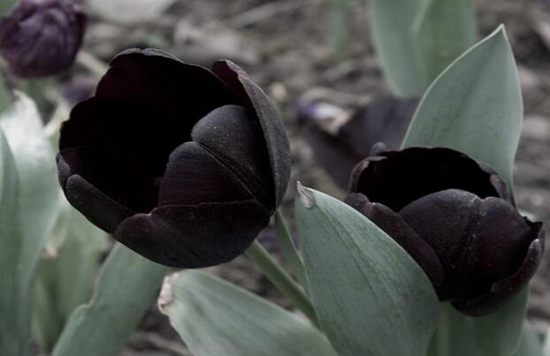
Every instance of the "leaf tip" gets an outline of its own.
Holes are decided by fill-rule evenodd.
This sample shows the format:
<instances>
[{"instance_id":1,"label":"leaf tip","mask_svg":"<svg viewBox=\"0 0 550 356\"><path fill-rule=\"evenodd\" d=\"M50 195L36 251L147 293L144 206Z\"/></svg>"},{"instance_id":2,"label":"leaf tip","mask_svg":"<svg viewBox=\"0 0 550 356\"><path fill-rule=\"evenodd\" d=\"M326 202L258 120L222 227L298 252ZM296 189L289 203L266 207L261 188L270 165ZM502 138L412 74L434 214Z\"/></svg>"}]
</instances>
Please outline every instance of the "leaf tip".
<instances>
[{"instance_id":1,"label":"leaf tip","mask_svg":"<svg viewBox=\"0 0 550 356\"><path fill-rule=\"evenodd\" d=\"M303 206L307 209L311 209L316 205L314 196L312 190L308 188L303 186L300 181L299 182L298 180L297 185L298 198Z\"/></svg>"}]
</instances>

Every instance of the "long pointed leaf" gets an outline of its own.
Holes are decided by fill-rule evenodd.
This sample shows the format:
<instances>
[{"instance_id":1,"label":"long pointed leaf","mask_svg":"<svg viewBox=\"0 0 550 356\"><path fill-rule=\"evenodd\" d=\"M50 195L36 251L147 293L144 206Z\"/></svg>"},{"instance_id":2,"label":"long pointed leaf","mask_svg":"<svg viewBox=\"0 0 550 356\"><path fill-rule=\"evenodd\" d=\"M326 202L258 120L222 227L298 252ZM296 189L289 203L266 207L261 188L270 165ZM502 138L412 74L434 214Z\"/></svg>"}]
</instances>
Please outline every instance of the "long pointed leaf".
<instances>
[{"instance_id":1,"label":"long pointed leaf","mask_svg":"<svg viewBox=\"0 0 550 356\"><path fill-rule=\"evenodd\" d=\"M1 287L0 298L0 355L25 355L29 353L30 312L28 312L28 296L27 289L20 276L20 269L22 262L18 259L23 246L18 211L19 198L18 194L19 182L15 162L13 156L3 132L0 126L0 283Z\"/></svg>"},{"instance_id":2,"label":"long pointed leaf","mask_svg":"<svg viewBox=\"0 0 550 356\"><path fill-rule=\"evenodd\" d=\"M403 144L404 147L419 145L438 146L446 146L463 152L492 166L507 182L511 190L513 185L513 165L519 141L523 118L523 107L517 69L512 51L503 27L501 27L459 58L441 74L428 90L418 108Z\"/></svg>"},{"instance_id":3,"label":"long pointed leaf","mask_svg":"<svg viewBox=\"0 0 550 356\"><path fill-rule=\"evenodd\" d=\"M293 356L337 356L326 338L308 322L273 304L235 286L203 272L190 270L166 278L159 304L161 311L169 317L171 323L186 343L195 356L272 356L276 355Z\"/></svg>"},{"instance_id":4,"label":"long pointed leaf","mask_svg":"<svg viewBox=\"0 0 550 356\"><path fill-rule=\"evenodd\" d=\"M166 268L143 258L121 245L117 244L106 261L100 272L94 295L90 303L76 309L72 314L52 354L54 356L114 356L120 351L135 328L156 297L164 276Z\"/></svg>"},{"instance_id":5,"label":"long pointed leaf","mask_svg":"<svg viewBox=\"0 0 550 356\"><path fill-rule=\"evenodd\" d=\"M57 213L57 202L59 191L59 185L57 179L57 170L55 164L55 156L51 145L43 133L43 127L40 115L33 101L22 93L17 93L16 101L0 116L0 124L13 154L20 182L19 201L19 217L22 222L22 249L20 254L22 283L30 285L33 274L46 238L53 227Z\"/></svg>"},{"instance_id":6,"label":"long pointed leaf","mask_svg":"<svg viewBox=\"0 0 550 356\"><path fill-rule=\"evenodd\" d=\"M475 44L477 36L477 25L473 0L425 0L413 25L412 43L415 51L415 59L426 87L450 64L468 49Z\"/></svg>"},{"instance_id":7,"label":"long pointed leaf","mask_svg":"<svg viewBox=\"0 0 550 356\"><path fill-rule=\"evenodd\" d=\"M300 193L296 200L295 216L304 260L310 293L322 327L337 351L342 356L368 355L373 356L425 356L437 322L439 303L432 285L422 270L406 252L379 228L351 207L327 195L311 189L299 188Z\"/></svg>"},{"instance_id":8,"label":"long pointed leaf","mask_svg":"<svg viewBox=\"0 0 550 356\"><path fill-rule=\"evenodd\" d=\"M425 0L370 0L369 5L369 15L370 31L379 60L386 79L388 80L391 89L396 95L407 97L422 93L427 86L416 66L415 59L415 52L412 41L412 27L422 5Z\"/></svg>"}]
</instances>

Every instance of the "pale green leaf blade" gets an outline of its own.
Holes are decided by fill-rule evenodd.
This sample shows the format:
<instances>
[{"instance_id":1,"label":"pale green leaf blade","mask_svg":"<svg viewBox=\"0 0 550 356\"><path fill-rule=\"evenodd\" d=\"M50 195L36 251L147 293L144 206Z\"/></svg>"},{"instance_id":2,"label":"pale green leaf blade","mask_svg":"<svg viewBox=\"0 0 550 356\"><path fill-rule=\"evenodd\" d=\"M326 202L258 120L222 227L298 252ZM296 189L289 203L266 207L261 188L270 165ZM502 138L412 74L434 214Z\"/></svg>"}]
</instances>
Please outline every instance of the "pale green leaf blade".
<instances>
[{"instance_id":1,"label":"pale green leaf blade","mask_svg":"<svg viewBox=\"0 0 550 356\"><path fill-rule=\"evenodd\" d=\"M351 207L323 193L308 188L299 188L300 194L296 200L295 215L310 293L322 327L337 351L342 356L368 355L373 356L425 356L438 318L439 302L432 286L424 272L402 248L374 224Z\"/></svg>"},{"instance_id":2,"label":"pale green leaf blade","mask_svg":"<svg viewBox=\"0 0 550 356\"><path fill-rule=\"evenodd\" d=\"M44 135L41 117L33 101L22 93L17 93L15 102L0 116L0 123L14 158L20 182L19 201L19 217L21 221L22 237L22 248L19 259L25 262L21 264L20 277L24 283L29 285L46 238L53 227L57 212L57 202L59 191L59 184L57 180L57 172L54 153L50 143Z\"/></svg>"},{"instance_id":3,"label":"pale green leaf blade","mask_svg":"<svg viewBox=\"0 0 550 356\"><path fill-rule=\"evenodd\" d=\"M504 178L511 190L512 184L513 163L519 141L523 118L523 107L517 69L512 51L503 26L460 57L440 75L427 91L415 115L403 144L404 147L421 145L449 147L463 152L480 161L487 163Z\"/></svg>"},{"instance_id":4,"label":"pale green leaf blade","mask_svg":"<svg viewBox=\"0 0 550 356\"><path fill-rule=\"evenodd\" d=\"M4 76L0 73L0 114L9 106L10 100L10 93L8 88L6 85L6 80ZM0 10L0 15L1 13L1 8ZM0 7L2 6L1 4Z\"/></svg>"},{"instance_id":5,"label":"pale green leaf blade","mask_svg":"<svg viewBox=\"0 0 550 356\"><path fill-rule=\"evenodd\" d=\"M135 328L158 294L166 268L143 258L122 245L117 244L101 269L92 299L89 304L81 306L72 313L52 354L54 356L114 356L120 351Z\"/></svg>"},{"instance_id":6,"label":"pale green leaf blade","mask_svg":"<svg viewBox=\"0 0 550 356\"><path fill-rule=\"evenodd\" d=\"M428 85L450 64L468 49L475 44L477 37L477 25L473 0L426 0L421 8L413 26L412 42L415 53L415 60L424 82Z\"/></svg>"},{"instance_id":7,"label":"pale green leaf blade","mask_svg":"<svg viewBox=\"0 0 550 356\"><path fill-rule=\"evenodd\" d=\"M60 211L54 229L46 244L46 252L40 261L36 279L34 333L43 352L50 353L71 313L76 307L89 301L92 294L93 285L99 268L100 256L107 246L107 234L93 225L68 203L64 195L60 193L59 197Z\"/></svg>"},{"instance_id":8,"label":"pale green leaf blade","mask_svg":"<svg viewBox=\"0 0 550 356\"><path fill-rule=\"evenodd\" d=\"M421 94L427 86L416 66L415 59L415 52L412 41L412 27L422 5L425 0L370 0L368 9L369 13L370 32L381 67L385 77L389 84L390 88L396 95L406 97Z\"/></svg>"},{"instance_id":9,"label":"pale green leaf blade","mask_svg":"<svg viewBox=\"0 0 550 356\"><path fill-rule=\"evenodd\" d=\"M0 291L0 355L19 355L23 356L29 354L30 312L27 306L29 302L28 286L22 281L20 273L21 260L19 259L23 245L19 215L19 183L15 161L3 132L0 126Z\"/></svg>"},{"instance_id":10,"label":"pale green leaf blade","mask_svg":"<svg viewBox=\"0 0 550 356\"><path fill-rule=\"evenodd\" d=\"M272 356L276 355L293 356L337 356L324 336L309 323L285 310L235 286L203 272L189 270L167 278L165 282L159 303L162 312L168 316L172 325L178 332L195 356Z\"/></svg>"},{"instance_id":11,"label":"pale green leaf blade","mask_svg":"<svg viewBox=\"0 0 550 356\"><path fill-rule=\"evenodd\" d=\"M527 321L524 324L522 335L517 353L513 356L545 356L542 347L541 338L537 335Z\"/></svg>"},{"instance_id":12,"label":"pale green leaf blade","mask_svg":"<svg viewBox=\"0 0 550 356\"><path fill-rule=\"evenodd\" d=\"M495 313L482 317L468 317L454 309L451 304L447 303L442 304L440 320L430 355L445 356L461 356L465 355L472 356L514 356L519 347L525 320L528 290L524 289Z\"/></svg>"}]
</instances>

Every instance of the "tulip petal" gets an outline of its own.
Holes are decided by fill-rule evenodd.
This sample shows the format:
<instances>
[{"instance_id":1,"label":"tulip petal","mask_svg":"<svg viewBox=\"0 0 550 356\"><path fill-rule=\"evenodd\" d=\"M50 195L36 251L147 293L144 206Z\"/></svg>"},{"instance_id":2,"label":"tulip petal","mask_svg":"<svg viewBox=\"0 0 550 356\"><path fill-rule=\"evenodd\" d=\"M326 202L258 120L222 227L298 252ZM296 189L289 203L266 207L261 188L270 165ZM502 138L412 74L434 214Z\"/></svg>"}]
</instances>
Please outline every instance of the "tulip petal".
<instances>
[{"instance_id":1,"label":"tulip petal","mask_svg":"<svg viewBox=\"0 0 550 356\"><path fill-rule=\"evenodd\" d=\"M123 221L113 235L117 240L136 252L153 261L167 266L183 268L197 268L211 266L227 262L235 258L246 250L259 233L269 222L269 214L259 202L252 200L236 202L222 203L208 203L195 206L163 206L155 209L149 214L139 214Z\"/></svg>"},{"instance_id":2,"label":"tulip petal","mask_svg":"<svg viewBox=\"0 0 550 356\"><path fill-rule=\"evenodd\" d=\"M453 306L464 314L472 316L478 316L490 314L494 311L510 297L520 291L523 286L527 285L528 281L532 278L541 262L544 249L544 237L545 233L541 223L532 223L528 222L534 233L537 238L532 241L525 257L518 271L508 278L495 282L491 287L491 291L478 297L467 300L460 300L453 302Z\"/></svg>"},{"instance_id":3,"label":"tulip petal","mask_svg":"<svg viewBox=\"0 0 550 356\"><path fill-rule=\"evenodd\" d=\"M445 148L412 147L401 151L384 152L380 156L370 157L358 164L352 173L350 188L351 192L360 192L364 194L372 201L383 204L395 211L399 211L408 204L426 195L448 189L459 189L473 193L482 198L490 196L500 197L499 192L491 182L494 176L490 173L485 171L476 161L457 151Z\"/></svg>"},{"instance_id":4,"label":"tulip petal","mask_svg":"<svg viewBox=\"0 0 550 356\"><path fill-rule=\"evenodd\" d=\"M196 124L191 134L193 140L197 142L232 171L257 199L271 212L275 206L273 198L273 180L266 147L260 125L248 112L243 106L227 105L214 110Z\"/></svg>"},{"instance_id":5,"label":"tulip petal","mask_svg":"<svg viewBox=\"0 0 550 356\"><path fill-rule=\"evenodd\" d=\"M167 53L159 50L149 49L130 49L116 56L110 63L110 68L98 85L95 97L120 100L127 102L138 102L147 104L159 111L170 120L180 133L189 135L191 129L197 121L214 109L222 105L235 103L235 98L227 90L224 84L209 70L199 66L187 64Z\"/></svg>"},{"instance_id":6,"label":"tulip petal","mask_svg":"<svg viewBox=\"0 0 550 356\"><path fill-rule=\"evenodd\" d=\"M510 204L502 199L491 197L482 200L474 194L462 190L450 189L444 191L427 195L406 206L399 213L411 228L434 249L443 264L446 279L442 289L441 299L462 300L469 299L489 292L493 281L505 279L518 271L531 243L536 237L531 228Z\"/></svg>"},{"instance_id":7,"label":"tulip petal","mask_svg":"<svg viewBox=\"0 0 550 356\"><path fill-rule=\"evenodd\" d=\"M385 232L403 248L420 266L430 279L435 289L443 282L444 276L443 268L439 259L432 247L416 234L407 224L400 215L383 205L376 203L371 203L365 195L361 194L351 194L346 197L345 202L360 212Z\"/></svg>"},{"instance_id":8,"label":"tulip petal","mask_svg":"<svg viewBox=\"0 0 550 356\"><path fill-rule=\"evenodd\" d=\"M147 105L131 104L104 99L92 98L77 105L71 113L71 118L63 124L61 131L60 150L71 168L102 192L123 205L136 212L149 212L158 204L158 178L163 176L169 155L184 139L175 128L156 111ZM156 118L155 124L151 126L151 117ZM78 153L80 157L68 157ZM69 149L74 149L69 153L63 153Z\"/></svg>"},{"instance_id":9,"label":"tulip petal","mask_svg":"<svg viewBox=\"0 0 550 356\"><path fill-rule=\"evenodd\" d=\"M212 71L227 85L232 93L240 100L242 105L256 114L261 125L269 154L270 161L275 187L275 196L276 206L280 203L285 193L290 178L291 162L290 150L282 120L274 105L267 95L258 87L240 67L230 61L217 61L212 67Z\"/></svg>"},{"instance_id":10,"label":"tulip petal","mask_svg":"<svg viewBox=\"0 0 550 356\"><path fill-rule=\"evenodd\" d=\"M165 175L160 183L159 198L158 205L197 205L203 203L242 201L255 197L237 175L223 162L217 159L206 149L196 142L187 142L177 148L170 156Z\"/></svg>"},{"instance_id":11,"label":"tulip petal","mask_svg":"<svg viewBox=\"0 0 550 356\"><path fill-rule=\"evenodd\" d=\"M62 188L68 201L91 222L105 231L109 233L113 233L121 222L135 214L134 212L122 205L103 193L79 175L73 173L71 168L64 159L63 155L59 154L57 157L59 172L59 177Z\"/></svg>"}]
</instances>

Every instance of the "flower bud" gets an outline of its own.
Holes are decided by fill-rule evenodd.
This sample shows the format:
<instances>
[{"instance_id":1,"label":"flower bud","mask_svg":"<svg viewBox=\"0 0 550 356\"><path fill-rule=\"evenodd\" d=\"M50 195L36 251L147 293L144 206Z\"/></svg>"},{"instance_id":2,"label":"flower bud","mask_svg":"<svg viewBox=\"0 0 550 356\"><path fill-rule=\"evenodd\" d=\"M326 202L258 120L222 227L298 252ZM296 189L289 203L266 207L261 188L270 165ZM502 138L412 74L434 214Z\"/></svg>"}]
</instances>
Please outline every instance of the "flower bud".
<instances>
[{"instance_id":1,"label":"flower bud","mask_svg":"<svg viewBox=\"0 0 550 356\"><path fill-rule=\"evenodd\" d=\"M467 315L476 316L489 314L527 284L535 272L541 260L544 242L544 231L541 223L534 223L521 216L510 202L506 186L494 171L459 152L445 148L412 147L401 151L378 152L357 165L352 174L350 189L346 202L366 216L404 248L423 269L432 282L441 300L451 301L455 308Z\"/></svg>"},{"instance_id":2,"label":"flower bud","mask_svg":"<svg viewBox=\"0 0 550 356\"><path fill-rule=\"evenodd\" d=\"M215 62L211 71L202 67L186 64L164 52L149 49L124 51L111 62L110 68L98 85L95 96L78 104L62 127L58 163L61 186L69 202L93 223L113 235L121 243L155 262L169 266L191 268L210 266L229 261L244 252L268 222L286 191L290 171L290 150L281 119L267 96L239 67L228 61Z\"/></svg>"},{"instance_id":3,"label":"flower bud","mask_svg":"<svg viewBox=\"0 0 550 356\"><path fill-rule=\"evenodd\" d=\"M82 43L85 26L86 17L82 7L67 0L21 0L7 15L0 19L0 53L10 65L10 69L15 75L26 78L52 75L68 69L72 64L77 53Z\"/></svg>"}]
</instances>

